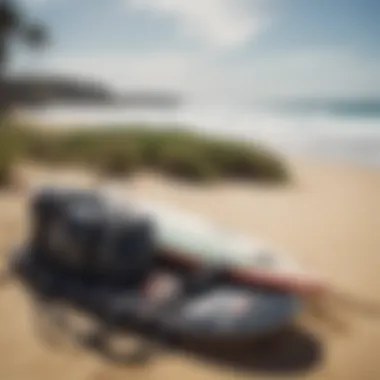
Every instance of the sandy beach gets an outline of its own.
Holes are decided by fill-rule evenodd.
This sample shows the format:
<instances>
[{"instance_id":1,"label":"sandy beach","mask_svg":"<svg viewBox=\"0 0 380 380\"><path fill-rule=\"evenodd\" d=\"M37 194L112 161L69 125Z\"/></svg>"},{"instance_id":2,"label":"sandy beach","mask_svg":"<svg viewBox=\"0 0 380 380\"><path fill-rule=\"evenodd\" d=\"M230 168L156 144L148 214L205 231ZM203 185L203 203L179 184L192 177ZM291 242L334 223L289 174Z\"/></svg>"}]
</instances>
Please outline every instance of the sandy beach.
<instances>
[{"instance_id":1,"label":"sandy beach","mask_svg":"<svg viewBox=\"0 0 380 380\"><path fill-rule=\"evenodd\" d=\"M380 279L378 272L380 265L380 171L348 164L324 163L296 159L292 165L295 173L295 182L285 188L267 188L262 186L233 183L196 187L167 181L154 175L140 175L125 185L129 192L169 202L185 210L190 210L268 242L294 256L307 268L323 276L333 289L342 296L331 297L330 303L325 305L321 316L307 311L296 325L302 334L281 340L267 352L251 351L233 352L235 359L244 356L244 363L229 364L223 348L218 354L223 360L211 360L209 356L195 352L172 351L162 352L146 367L117 367L80 348L52 348L43 343L33 328L32 313L28 300L17 283L2 284L0 291L0 379L5 380L104 380L132 379L137 380L181 379L185 380L262 379L270 378L328 380L380 380L380 313L376 312L376 303L380 304ZM0 192L0 240L2 260L12 245L20 241L26 230L26 200L31 187L46 180L63 179L90 184L96 181L88 174L68 170L64 173L56 170L36 167L24 167L21 174L24 182L20 189Z\"/></svg>"}]
</instances>

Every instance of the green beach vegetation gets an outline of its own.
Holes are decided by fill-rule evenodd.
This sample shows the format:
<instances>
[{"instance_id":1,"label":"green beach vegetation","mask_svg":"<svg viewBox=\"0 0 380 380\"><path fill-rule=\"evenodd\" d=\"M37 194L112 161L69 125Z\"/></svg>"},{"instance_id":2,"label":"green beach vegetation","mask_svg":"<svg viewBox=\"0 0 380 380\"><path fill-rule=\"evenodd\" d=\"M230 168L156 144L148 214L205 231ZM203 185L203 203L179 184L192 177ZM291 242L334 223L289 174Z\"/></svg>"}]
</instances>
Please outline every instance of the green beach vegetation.
<instances>
[{"instance_id":1,"label":"green beach vegetation","mask_svg":"<svg viewBox=\"0 0 380 380\"><path fill-rule=\"evenodd\" d=\"M215 180L228 179L251 180L277 183L286 182L289 178L289 172L284 160L273 151L258 144L230 141L206 136L188 131L171 128L161 129L139 126L111 127L55 131L50 133L36 129L12 126L0 130L1 149L0 160L0 180L8 178L12 165L17 158L29 160L45 164L74 165L81 165L108 176L127 176L141 170L150 170L180 179L198 182L207 182Z\"/></svg>"},{"instance_id":2,"label":"green beach vegetation","mask_svg":"<svg viewBox=\"0 0 380 380\"><path fill-rule=\"evenodd\" d=\"M14 125L9 122L12 100L5 94L0 100L0 185L7 185L11 180L14 163L19 160L31 160L45 164L82 165L106 175L119 176L130 175L140 170L153 170L177 178L199 182L203 182L221 179L238 179L276 182L286 182L289 178L289 173L283 159L274 152L258 144L227 141L205 136L176 128L157 129L146 126L125 126L121 128L108 127L87 129L63 130L53 132ZM10 59L11 47L18 41L32 48L42 48L48 44L48 31L42 24L33 22L24 17L24 13L10 0L0 0L0 18L2 22L0 26L0 83L4 80Z\"/></svg>"}]
</instances>

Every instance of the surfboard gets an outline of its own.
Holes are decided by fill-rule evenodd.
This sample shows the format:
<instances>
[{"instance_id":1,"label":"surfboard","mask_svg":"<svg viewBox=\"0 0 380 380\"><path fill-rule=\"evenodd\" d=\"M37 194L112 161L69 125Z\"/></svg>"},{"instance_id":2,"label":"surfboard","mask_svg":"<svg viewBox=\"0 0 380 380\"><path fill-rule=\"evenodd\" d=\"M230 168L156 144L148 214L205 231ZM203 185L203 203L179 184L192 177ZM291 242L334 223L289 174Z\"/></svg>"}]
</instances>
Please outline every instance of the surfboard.
<instances>
[{"instance_id":1,"label":"surfboard","mask_svg":"<svg viewBox=\"0 0 380 380\"><path fill-rule=\"evenodd\" d=\"M123 210L136 216L144 216L151 219L155 227L155 237L160 254L171 256L173 260L178 260L193 266L206 266L226 268L232 277L241 282L254 285L265 285L279 289L307 295L323 292L326 287L325 281L301 267L296 261L289 256L255 239L239 233L230 228L221 226L184 210L179 210L170 205L159 202L154 202L148 199L118 199L114 198L110 201L115 209Z\"/></svg>"}]
</instances>

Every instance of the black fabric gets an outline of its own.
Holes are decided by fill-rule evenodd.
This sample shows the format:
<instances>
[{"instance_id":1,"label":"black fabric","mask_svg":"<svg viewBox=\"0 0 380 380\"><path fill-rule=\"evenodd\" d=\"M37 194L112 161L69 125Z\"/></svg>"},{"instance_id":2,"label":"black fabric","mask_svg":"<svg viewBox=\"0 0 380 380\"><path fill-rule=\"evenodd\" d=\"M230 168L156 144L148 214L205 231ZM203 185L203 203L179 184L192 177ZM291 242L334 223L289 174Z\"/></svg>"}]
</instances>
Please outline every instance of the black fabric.
<instances>
[{"instance_id":1,"label":"black fabric","mask_svg":"<svg viewBox=\"0 0 380 380\"><path fill-rule=\"evenodd\" d=\"M108 282L133 286L144 281L152 270L154 265L154 230L149 220L130 221L126 219L120 219L115 221L109 228L108 233L104 241L104 246L100 253L99 262L99 270Z\"/></svg>"},{"instance_id":2,"label":"black fabric","mask_svg":"<svg viewBox=\"0 0 380 380\"><path fill-rule=\"evenodd\" d=\"M32 202L32 244L34 249L49 265L54 266L63 271L72 272L94 282L100 282L130 286L134 286L145 279L152 267L154 251L153 227L148 219L134 219L119 210L110 210L101 198L95 193L89 191L53 188L47 188L40 191L34 198Z\"/></svg>"},{"instance_id":3,"label":"black fabric","mask_svg":"<svg viewBox=\"0 0 380 380\"><path fill-rule=\"evenodd\" d=\"M221 283L226 283L226 269L221 267L206 267L199 270L193 273L188 274L187 279L185 283L185 290L187 294L198 294L216 286Z\"/></svg>"},{"instance_id":4,"label":"black fabric","mask_svg":"<svg viewBox=\"0 0 380 380\"><path fill-rule=\"evenodd\" d=\"M31 211L31 224L32 228L31 235L32 244L38 251L42 255L50 250L49 241L49 234L51 227L54 223L60 222L67 212L69 205L73 208L78 204L84 205L85 204L93 208L101 209L101 203L99 197L94 193L79 189L70 189L54 187L47 187L39 190L32 198L30 203Z\"/></svg>"},{"instance_id":5,"label":"black fabric","mask_svg":"<svg viewBox=\"0 0 380 380\"><path fill-rule=\"evenodd\" d=\"M111 325L153 325L171 333L208 336L256 333L260 331L268 331L289 321L297 306L292 296L272 294L230 285L224 277L224 268L204 268L202 272L182 274L178 266L168 271L183 281L181 291L176 296L163 301L149 297L143 292L151 274L162 269L163 265L155 261L155 234L154 227L148 219L137 219L133 216L109 210L94 193L84 191L51 190L47 189L37 195L32 204L35 227L32 246L25 250L19 262L15 266L28 287L43 297L71 303L107 321ZM57 228L59 238L51 240L52 225Z\"/></svg>"},{"instance_id":6,"label":"black fabric","mask_svg":"<svg viewBox=\"0 0 380 380\"><path fill-rule=\"evenodd\" d=\"M275 331L290 322L296 313L300 310L301 302L297 297L291 294L260 290L242 288L236 285L216 284L212 285L203 291L193 293L181 292L175 297L159 300L146 296L142 288L146 281L138 282L138 287L114 285L102 282L94 283L71 273L64 273L48 266L37 259L32 250L25 249L18 258L14 266L18 268L17 273L26 286L30 290L41 299L66 303L76 306L98 318L110 326L127 328L131 327L146 328L171 334L211 339L225 337L229 339L233 336L237 338L251 337Z\"/></svg>"}]
</instances>

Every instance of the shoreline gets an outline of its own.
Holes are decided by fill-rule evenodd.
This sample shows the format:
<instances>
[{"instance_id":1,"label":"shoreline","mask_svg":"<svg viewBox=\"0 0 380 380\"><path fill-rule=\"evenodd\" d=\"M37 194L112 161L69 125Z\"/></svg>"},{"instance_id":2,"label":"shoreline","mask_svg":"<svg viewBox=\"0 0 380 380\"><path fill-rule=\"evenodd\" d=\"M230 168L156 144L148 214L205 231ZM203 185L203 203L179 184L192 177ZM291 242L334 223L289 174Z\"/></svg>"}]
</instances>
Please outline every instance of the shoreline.
<instances>
[{"instance_id":1,"label":"shoreline","mask_svg":"<svg viewBox=\"0 0 380 380\"><path fill-rule=\"evenodd\" d=\"M16 120L20 123L43 133L51 133L95 130L113 127L121 130L129 125L137 125L161 129L170 126L182 130L186 129L196 133L200 132L206 136L213 138L231 139L240 142L249 140L253 143L258 142L285 157L289 156L298 160L315 161L327 164L348 165L357 166L365 169L366 167L380 169L380 132L373 128L369 130L365 128L362 133L356 132L352 134L350 129L341 131L333 130L331 135L325 131L320 135L314 133L314 129L304 129L300 131L300 135L296 135L294 130L278 129L278 134L270 127L272 136L263 137L260 132L252 132L249 137L223 129L219 131L214 128L204 128L194 127L194 121L182 120L179 113L173 113L170 119L162 118L156 115L149 117L145 116L136 118L124 118L117 121L109 122L105 120L98 120L95 124L92 120L85 121L63 120L59 122L39 121L38 117L25 119L20 113L16 114ZM263 131L268 127L265 123ZM135 109L136 113L142 112ZM288 138L287 132L291 133ZM276 125L274 120L272 125Z\"/></svg>"}]
</instances>

